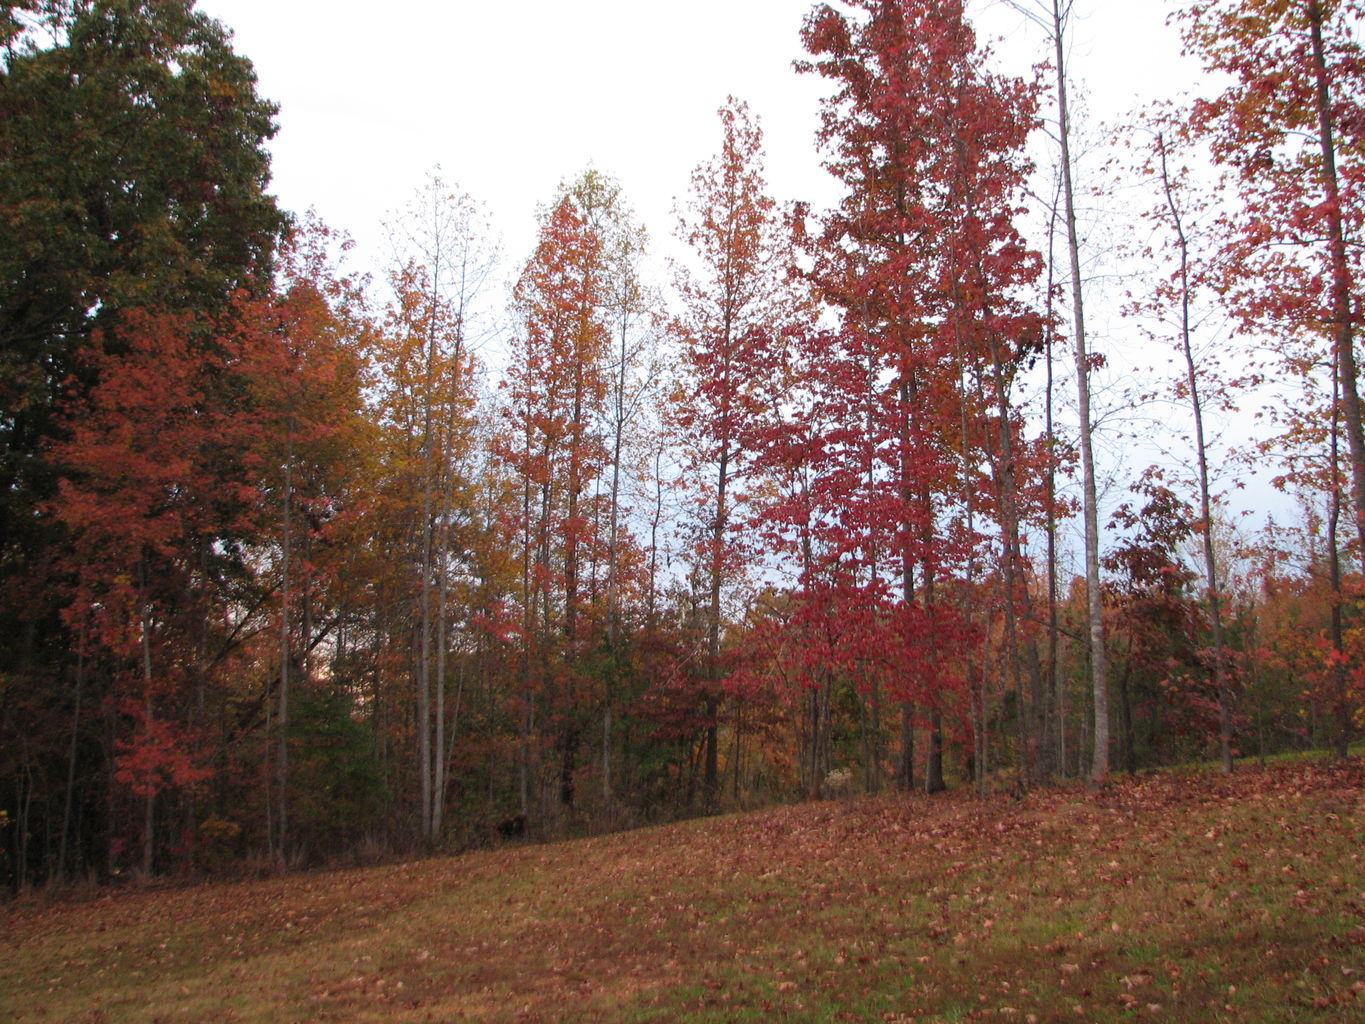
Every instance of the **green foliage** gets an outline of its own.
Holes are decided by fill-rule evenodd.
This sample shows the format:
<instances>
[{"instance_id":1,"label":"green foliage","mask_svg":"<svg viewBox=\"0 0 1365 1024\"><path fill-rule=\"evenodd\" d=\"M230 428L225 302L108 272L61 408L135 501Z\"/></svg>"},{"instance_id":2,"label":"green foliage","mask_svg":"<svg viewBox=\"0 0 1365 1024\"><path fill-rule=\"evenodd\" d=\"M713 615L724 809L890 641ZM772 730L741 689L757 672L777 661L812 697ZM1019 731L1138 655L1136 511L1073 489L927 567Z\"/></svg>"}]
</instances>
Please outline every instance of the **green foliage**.
<instances>
[{"instance_id":1,"label":"green foliage","mask_svg":"<svg viewBox=\"0 0 1365 1024\"><path fill-rule=\"evenodd\" d=\"M325 685L312 685L296 693L290 710L291 758L291 813L296 842L311 859L325 861L335 858L378 829L388 798L372 730L355 716L354 704L346 693Z\"/></svg>"},{"instance_id":2,"label":"green foliage","mask_svg":"<svg viewBox=\"0 0 1365 1024\"><path fill-rule=\"evenodd\" d=\"M92 323L124 307L198 308L217 303L262 270L286 222L265 189L270 167L264 144L274 133L275 106L255 96L255 75L249 61L233 53L225 28L193 8L192 0L55 3L49 30L59 41L43 48L41 33L23 33L4 61L0 108L0 203L4 229L0 236L0 349L11 355L44 353L80 341Z\"/></svg>"},{"instance_id":3,"label":"green foliage","mask_svg":"<svg viewBox=\"0 0 1365 1024\"><path fill-rule=\"evenodd\" d=\"M43 16L7 14L9 45L0 60L0 410L0 567L32 565L49 538L34 535L33 505L49 495L53 470L42 454L56 432L56 405L74 375L92 384L79 354L96 326L112 323L118 311L133 308L206 312L221 308L231 293L264 272L287 220L264 190L270 173L265 143L274 133L274 106L256 97L252 65L232 52L226 29L193 9L192 0L165 2L56 0L36 7Z\"/></svg>"}]
</instances>

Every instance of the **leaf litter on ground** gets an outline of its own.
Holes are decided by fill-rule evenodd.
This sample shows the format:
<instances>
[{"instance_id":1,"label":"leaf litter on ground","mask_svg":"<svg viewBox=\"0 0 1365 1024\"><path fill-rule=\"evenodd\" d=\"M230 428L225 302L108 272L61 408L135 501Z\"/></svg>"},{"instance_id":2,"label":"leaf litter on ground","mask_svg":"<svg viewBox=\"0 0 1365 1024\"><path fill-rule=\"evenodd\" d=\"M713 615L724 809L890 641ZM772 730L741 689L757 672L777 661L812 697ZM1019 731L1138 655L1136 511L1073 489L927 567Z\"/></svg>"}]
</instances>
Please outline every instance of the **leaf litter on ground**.
<instances>
[{"instance_id":1,"label":"leaf litter on ground","mask_svg":"<svg viewBox=\"0 0 1365 1024\"><path fill-rule=\"evenodd\" d=\"M1 909L0 1018L9 1021L658 1021L1190 1021L1358 1021L1365 1015L1365 872L1362 868L1362 759L1244 767L1231 776L1168 772L1120 780L1104 790L1040 789L1021 799L893 795L813 803L546 846L513 847L377 868L178 888L109 890L82 902L23 900Z\"/></svg>"}]
</instances>

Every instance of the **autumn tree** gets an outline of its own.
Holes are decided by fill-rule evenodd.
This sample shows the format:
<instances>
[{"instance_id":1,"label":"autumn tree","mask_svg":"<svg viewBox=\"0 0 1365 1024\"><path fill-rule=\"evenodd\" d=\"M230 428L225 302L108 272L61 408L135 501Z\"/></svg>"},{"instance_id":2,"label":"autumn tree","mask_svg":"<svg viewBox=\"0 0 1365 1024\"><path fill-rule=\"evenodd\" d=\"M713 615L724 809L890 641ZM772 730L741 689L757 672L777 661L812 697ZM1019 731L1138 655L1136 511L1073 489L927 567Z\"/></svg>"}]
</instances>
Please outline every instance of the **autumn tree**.
<instances>
[{"instance_id":1,"label":"autumn tree","mask_svg":"<svg viewBox=\"0 0 1365 1024\"><path fill-rule=\"evenodd\" d=\"M332 546L356 499L353 451L365 443L361 413L365 328L354 289L329 270L325 231L315 224L284 246L278 288L238 295L220 316L126 312L113 332L97 331L93 374L100 383L70 405L69 435L55 451L65 469L49 511L68 534L64 618L75 640L79 682L102 696L108 717L103 725L116 769L108 799L111 808L136 799L142 809L136 834L111 819L114 845L137 839L144 873L158 867L158 848L184 862L194 847L165 842L175 830L158 822L158 813L175 816L191 836L208 815L248 836L261 816L270 850L282 859L289 850L291 696L316 682L314 650L336 627L330 590L338 565ZM221 775L239 777L246 750L260 751L257 764L272 764L259 805L238 788L230 809L212 799Z\"/></svg>"},{"instance_id":2,"label":"autumn tree","mask_svg":"<svg viewBox=\"0 0 1365 1024\"><path fill-rule=\"evenodd\" d=\"M80 474L60 461L106 375L119 376L122 355L138 360L133 336L163 331L170 318L225 310L237 289L269 280L271 254L287 220L266 192L274 107L257 96L251 63L233 51L227 31L187 1L155 2L53 2L8 4L0 23L0 367L0 662L12 683L0 746L25 750L25 770L55 781L25 803L55 821L73 793L67 768L87 746L91 717L81 713L80 680L93 683L69 627L58 614L67 592L59 569L73 562L57 518L41 511L58 499L57 480ZM10 737L48 734L48 726L78 741L50 757L28 742L12 747Z\"/></svg>"},{"instance_id":3,"label":"autumn tree","mask_svg":"<svg viewBox=\"0 0 1365 1024\"><path fill-rule=\"evenodd\" d=\"M1342 599L1337 530L1344 477L1334 457L1332 441L1339 443L1339 424L1333 423L1312 443L1297 446L1294 474L1285 476L1284 485L1298 500L1300 514L1297 521L1283 526L1271 520L1259 533L1253 545L1252 595L1255 629L1245 660L1248 713L1261 753L1340 745L1343 707L1348 715L1363 704L1362 643L1365 639L1358 628L1347 628Z\"/></svg>"},{"instance_id":4,"label":"autumn tree","mask_svg":"<svg viewBox=\"0 0 1365 1024\"><path fill-rule=\"evenodd\" d=\"M946 549L934 543L935 501L949 490L950 461L933 441L946 429L955 384L933 371L944 365L931 324L929 281L934 277L933 254L927 240L930 216L926 189L937 139L906 123L931 108L942 64L931 69L916 46L919 12L898 3L854 4L855 15L846 16L820 5L807 16L802 40L816 61L799 67L831 80L836 90L822 112L821 142L831 153L830 168L847 189L840 207L825 218L814 273L825 298L844 311L846 355L831 368L836 392L854 399L847 411L833 411L833 421L861 430L872 452L886 452L884 466L838 472L816 468L816 478L848 494L869 488L869 499L840 512L843 529L856 529L851 515L857 507L870 514L862 526L886 526L884 542L845 540L839 547L870 560L868 582L878 582L881 558L898 578L898 600L905 606L936 600L935 585ZM942 786L940 754L930 747L925 783L931 790ZM902 746L909 747L909 687L906 694ZM831 449L837 459L848 449L843 445ZM884 393L883 376L892 378Z\"/></svg>"},{"instance_id":5,"label":"autumn tree","mask_svg":"<svg viewBox=\"0 0 1365 1024\"><path fill-rule=\"evenodd\" d=\"M474 423L478 392L475 304L497 258L482 209L469 197L432 176L417 194L405 215L391 226L396 260L388 275L392 296L383 317L377 351L381 374L376 412L381 426L383 482L374 525L376 545L391 553L384 586L395 602L380 611L385 630L406 638L403 675L410 685L410 695L393 694L398 705L386 708L380 730L401 731L400 722L414 722L408 778L416 782L416 827L422 842L431 843L441 834L448 787L452 732L447 678L455 660L451 655L477 611L457 601L457 578L470 569L469 556L483 546L470 543L477 519L473 492L482 444Z\"/></svg>"},{"instance_id":6,"label":"autumn tree","mask_svg":"<svg viewBox=\"0 0 1365 1024\"><path fill-rule=\"evenodd\" d=\"M252 449L251 418L233 413L231 398L243 383L242 344L187 316L129 313L113 331L97 334L105 350L92 356L100 383L87 394L57 454L66 468L51 512L70 531L73 584L66 615L88 668L106 679L114 713L114 785L141 806L138 829L121 837L141 845L140 869L149 874L156 865L156 808L163 793L182 793L207 775L201 738L205 691L221 658L214 655L213 621L228 597L218 590L245 571L246 550L256 530L249 471L241 457Z\"/></svg>"},{"instance_id":7,"label":"autumn tree","mask_svg":"<svg viewBox=\"0 0 1365 1024\"><path fill-rule=\"evenodd\" d=\"M1255 374L1228 374L1225 368L1230 360L1241 356L1211 342L1207 316L1200 314L1222 271L1210 242L1215 206L1211 190L1199 188L1187 161L1190 155L1186 127L1166 112L1149 120L1150 139L1138 148L1138 176L1154 184L1150 205L1143 215L1153 232L1142 254L1156 262L1150 281L1128 308L1130 313L1153 325L1143 330L1177 350L1181 373L1163 390L1143 389L1137 400L1169 399L1188 412L1189 435L1184 438L1196 506L1190 526L1199 543L1211 645L1205 661L1219 707L1220 755L1225 773L1233 771L1233 689L1231 683L1231 653L1227 648L1222 571L1214 533L1221 502L1216 488L1216 423L1219 416L1235 410L1236 397L1255 383ZM1186 462L1184 453L1174 448L1171 453ZM1226 317L1218 305L1208 312Z\"/></svg>"},{"instance_id":8,"label":"autumn tree","mask_svg":"<svg viewBox=\"0 0 1365 1024\"><path fill-rule=\"evenodd\" d=\"M1359 313L1354 299L1360 272L1357 238L1362 220L1360 138L1365 80L1357 32L1362 7L1351 0L1304 0L1275 4L1252 0L1222 0L1191 5L1180 14L1185 45L1208 68L1231 78L1223 92L1195 102L1191 125L1208 143L1216 161L1232 172L1237 200L1224 222L1223 291L1245 327L1285 335L1289 365L1316 370L1320 360L1290 352L1292 342L1307 350L1325 346L1334 381L1334 408L1339 408L1359 555L1365 558L1365 443L1355 341Z\"/></svg>"},{"instance_id":9,"label":"autumn tree","mask_svg":"<svg viewBox=\"0 0 1365 1024\"><path fill-rule=\"evenodd\" d=\"M1005 617L1011 618L1021 582L1018 496L1026 480L1019 422L1009 399L1015 372L1042 339L1042 322L1019 298L1042 266L1013 227L1028 166L1021 153L1033 122L1034 90L1025 82L989 75L959 3L939 6L868 1L847 16L821 5L808 16L802 38L816 60L802 67L832 81L836 92L825 104L820 140L830 153L828 166L846 187L846 197L826 218L814 254L814 281L843 317L842 359L830 368L832 393L848 396L831 416L841 426L822 448L846 466L816 472L851 500L838 519L848 534L837 546L876 591L895 583L902 644L917 644L916 629L945 629L959 641L969 635L961 610L949 616L941 601L983 537L973 520L977 512L993 517L1000 531ZM926 787L941 788L941 719L946 694L932 680L899 682L902 699L924 700L930 711ZM994 502L979 500L975 468L985 457L993 467ZM960 669L945 669L944 679L960 677Z\"/></svg>"},{"instance_id":10,"label":"autumn tree","mask_svg":"<svg viewBox=\"0 0 1365 1024\"><path fill-rule=\"evenodd\" d=\"M5 47L0 59L3 88L0 146L5 168L0 194L5 226L0 262L0 349L4 354L4 405L24 418L7 423L6 451L18 452L74 366L73 358L94 324L110 323L122 308L188 308L223 301L253 273L258 273L284 226L284 217L263 190L270 170L264 144L274 133L274 107L256 96L251 63L232 51L227 30L185 0L166 2L56 2L7 6Z\"/></svg>"},{"instance_id":11,"label":"autumn tree","mask_svg":"<svg viewBox=\"0 0 1365 1024\"><path fill-rule=\"evenodd\" d=\"M1351 625L1357 615L1356 578L1346 567L1350 515L1349 478L1339 376L1330 357L1308 344L1294 353L1278 353L1292 374L1277 381L1276 397L1263 414L1275 433L1255 443L1254 454L1273 461L1280 470L1270 481L1278 490L1295 497L1302 511L1302 523L1291 530L1268 523L1265 532L1275 539L1262 544L1275 553L1275 561L1298 561L1297 572L1275 572L1275 589L1283 593L1282 579L1297 577L1289 587L1302 587L1316 613L1325 604L1321 623L1304 617L1304 635L1315 637L1310 646L1279 644L1280 648L1298 646L1282 663L1305 669L1315 692L1314 710L1330 706L1335 727L1333 741L1339 757L1349 745L1352 711L1357 705L1352 682L1362 662L1356 640L1361 633Z\"/></svg>"},{"instance_id":12,"label":"autumn tree","mask_svg":"<svg viewBox=\"0 0 1365 1024\"><path fill-rule=\"evenodd\" d=\"M53 434L59 391L72 375L89 371L79 352L95 326L113 324L120 309L219 309L251 275L263 273L286 220L264 189L270 172L265 143L274 133L274 106L256 96L251 63L233 52L225 28L194 9L193 0L166 2L71 2L60 0L25 12L7 7L8 36L0 61L0 217L0 405L8 412L0 426L3 557L22 561L21 548L32 550L31 503L48 492L52 475L41 453Z\"/></svg>"},{"instance_id":13,"label":"autumn tree","mask_svg":"<svg viewBox=\"0 0 1365 1024\"><path fill-rule=\"evenodd\" d=\"M1203 638L1189 587L1196 576L1183 561L1181 549L1196 527L1194 510L1162 482L1160 471L1150 469L1132 489L1138 500L1120 505L1109 526L1119 536L1103 559L1107 574L1105 600L1111 619L1107 626L1117 699L1118 755L1125 771L1137 771L1141 748L1172 745L1180 734L1193 730L1199 750L1207 739L1208 709L1222 704L1222 693L1210 693L1201 672L1196 687L1189 684L1198 671L1196 652ZM1198 730L1182 728L1173 709L1177 701L1186 707L1197 703ZM1144 717L1149 725L1140 737L1138 717Z\"/></svg>"},{"instance_id":14,"label":"autumn tree","mask_svg":"<svg viewBox=\"0 0 1365 1024\"><path fill-rule=\"evenodd\" d=\"M643 268L648 249L648 233L636 220L618 181L593 167L561 187L562 194L571 199L600 244L601 313L610 335L603 365L606 385L600 425L606 459L593 487L592 531L600 539L589 553L592 630L596 636L602 730L601 791L605 806L614 800L612 754L618 706L631 700L624 690L630 657L624 633L638 551L629 524L632 484L640 475L641 444L657 426L654 408L659 401L659 364L657 348L661 318L659 294L645 279Z\"/></svg>"},{"instance_id":15,"label":"autumn tree","mask_svg":"<svg viewBox=\"0 0 1365 1024\"><path fill-rule=\"evenodd\" d=\"M272 853L283 863L291 856L290 780L291 697L301 690L306 696L320 674L315 649L332 639L339 627L337 583L343 564L339 546L357 541L365 461L354 456L373 447L373 432L365 418L362 389L368 382L368 350L373 331L357 281L335 271L333 249L346 245L311 215L289 238L281 250L277 287L243 307L238 317L256 437L251 451L262 506L259 542L276 564L270 584L276 608L277 669L270 674L273 688L273 795L267 802L268 837Z\"/></svg>"},{"instance_id":16,"label":"autumn tree","mask_svg":"<svg viewBox=\"0 0 1365 1024\"><path fill-rule=\"evenodd\" d=\"M521 560L520 608L522 735L520 786L523 814L540 805L531 784L537 773L537 715L559 715L559 800L565 805L573 802L577 749L581 740L575 659L581 652L584 595L581 574L585 554L596 539L588 530L592 519L589 490L606 457L599 421L608 388L603 365L610 333L603 312L607 280L603 270L601 240L570 195L564 195L543 215L539 241L518 282L514 296L523 325L514 341L505 385L508 426L503 455L521 490L516 532Z\"/></svg>"},{"instance_id":17,"label":"autumn tree","mask_svg":"<svg viewBox=\"0 0 1365 1024\"><path fill-rule=\"evenodd\" d=\"M425 395L423 402L420 637L418 660L419 777L424 780L421 788L423 832L429 838L440 834L445 805L452 734L447 736L447 669L454 625L452 621L451 578L462 550L461 524L469 522L469 493L477 458L473 424L476 373L474 316L475 304L498 258L484 212L467 194L447 190L439 178L432 178L420 196L426 209L409 214L409 241L427 274L422 287L421 333L426 340Z\"/></svg>"},{"instance_id":18,"label":"autumn tree","mask_svg":"<svg viewBox=\"0 0 1365 1024\"><path fill-rule=\"evenodd\" d=\"M736 530L745 523L746 477L750 470L747 441L770 398L761 353L793 318L797 299L786 278L793 262L774 200L767 195L763 173L762 130L743 102L730 98L719 111L723 142L717 155L694 170L690 198L678 232L690 248L695 270L680 263L676 279L684 310L673 330L681 356L673 414L685 449L682 472L691 488L698 530L694 557L704 586L706 611L706 738L704 792L708 805L715 801L717 785L717 723L722 675L723 593L744 579L746 552Z\"/></svg>"}]
</instances>

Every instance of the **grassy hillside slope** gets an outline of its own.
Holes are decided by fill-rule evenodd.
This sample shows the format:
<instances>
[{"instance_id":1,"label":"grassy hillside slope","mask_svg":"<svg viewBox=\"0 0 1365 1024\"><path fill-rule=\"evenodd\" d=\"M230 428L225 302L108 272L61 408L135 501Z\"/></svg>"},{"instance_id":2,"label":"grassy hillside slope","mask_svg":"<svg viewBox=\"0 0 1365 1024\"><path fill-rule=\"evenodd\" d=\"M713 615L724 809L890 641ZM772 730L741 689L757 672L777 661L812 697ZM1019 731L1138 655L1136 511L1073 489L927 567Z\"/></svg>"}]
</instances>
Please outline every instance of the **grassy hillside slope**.
<instances>
[{"instance_id":1,"label":"grassy hillside slope","mask_svg":"<svg viewBox=\"0 0 1365 1024\"><path fill-rule=\"evenodd\" d=\"M1365 1019L1365 761L1304 763L1242 770L1234 776L1168 775L1120 782L1103 795L1051 790L1018 802L902 796L801 806L544 847L507 849L392 867L182 889L110 892L88 902L0 908L0 1021L884 1021L1357 1021Z\"/></svg>"}]
</instances>

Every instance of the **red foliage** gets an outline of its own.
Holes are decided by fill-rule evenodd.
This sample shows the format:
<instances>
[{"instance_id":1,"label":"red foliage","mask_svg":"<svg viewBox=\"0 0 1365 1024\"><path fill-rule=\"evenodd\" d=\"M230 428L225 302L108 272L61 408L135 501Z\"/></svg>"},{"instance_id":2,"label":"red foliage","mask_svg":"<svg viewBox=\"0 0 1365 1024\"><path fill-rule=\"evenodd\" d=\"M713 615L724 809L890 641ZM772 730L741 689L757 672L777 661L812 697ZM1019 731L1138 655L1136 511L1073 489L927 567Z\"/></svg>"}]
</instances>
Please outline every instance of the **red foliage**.
<instances>
[{"instance_id":1,"label":"red foliage","mask_svg":"<svg viewBox=\"0 0 1365 1024\"><path fill-rule=\"evenodd\" d=\"M809 244L812 282L842 316L842 330L793 336L801 376L784 384L783 414L764 437L765 457L787 484L784 497L767 511L771 531L797 559L807 648L827 666L860 678L883 671L900 700L930 701L965 684L961 661L978 636L971 607L951 598L954 578L969 583L993 518L1016 602L1023 596L1018 549L1019 520L1034 503L1042 449L1025 445L1009 398L1014 375L1042 342L1043 321L1022 296L1038 277L1042 263L1014 228L1029 167L1021 152L1035 121L1036 88L1027 82L989 75L958 2L860 0L848 16L821 5L808 16L802 39L815 60L801 66L832 83L820 134L830 169L846 186L845 197Z\"/></svg>"}]
</instances>

